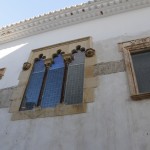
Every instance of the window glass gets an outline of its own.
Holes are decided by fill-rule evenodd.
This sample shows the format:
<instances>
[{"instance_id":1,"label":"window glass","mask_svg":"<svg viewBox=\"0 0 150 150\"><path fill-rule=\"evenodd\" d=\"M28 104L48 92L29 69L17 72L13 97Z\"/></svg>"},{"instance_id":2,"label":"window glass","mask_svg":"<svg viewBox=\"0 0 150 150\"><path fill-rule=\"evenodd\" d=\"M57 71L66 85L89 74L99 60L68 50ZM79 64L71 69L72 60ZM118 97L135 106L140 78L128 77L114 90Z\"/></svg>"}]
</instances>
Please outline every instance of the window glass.
<instances>
[{"instance_id":1,"label":"window glass","mask_svg":"<svg viewBox=\"0 0 150 150\"><path fill-rule=\"evenodd\" d=\"M61 54L58 55L58 56L54 58L54 63L48 68L48 72L46 80L46 82L43 95L42 98L41 108L42 107L44 108L49 107L56 107L56 105L60 103L61 100L62 88L64 76L64 67L65 67L63 58Z\"/></svg>"},{"instance_id":2,"label":"window glass","mask_svg":"<svg viewBox=\"0 0 150 150\"><path fill-rule=\"evenodd\" d=\"M59 104L61 103L70 104L78 104L82 103L83 97L84 72L85 55L84 51L80 50L80 46L79 49L74 51L76 52L68 55L70 55L70 61L64 61L64 58L62 53L61 52L54 55L52 63L47 68L47 64L45 67L45 58L37 58L34 64L33 69L30 76L29 82L26 89L21 107L21 110L31 109L35 106L41 106L42 108L55 107Z\"/></svg>"},{"instance_id":3,"label":"window glass","mask_svg":"<svg viewBox=\"0 0 150 150\"><path fill-rule=\"evenodd\" d=\"M150 51L144 51L140 52L131 54L133 65L135 73L138 86L138 88L140 93L145 93L150 92Z\"/></svg>"},{"instance_id":4,"label":"window glass","mask_svg":"<svg viewBox=\"0 0 150 150\"><path fill-rule=\"evenodd\" d=\"M44 60L41 58L39 59L37 59L34 64L32 72L30 76L29 82L27 86L23 100L22 108L23 107L25 107L27 109L31 109L35 106L37 105L40 93L40 91L41 89L44 76L45 70Z\"/></svg>"},{"instance_id":5,"label":"window glass","mask_svg":"<svg viewBox=\"0 0 150 150\"><path fill-rule=\"evenodd\" d=\"M74 60L69 64L68 69L66 85L66 87L64 101L67 104L75 104L82 103L83 96L83 92L84 76L84 67L85 53L80 51L76 52L78 53L73 54Z\"/></svg>"}]
</instances>

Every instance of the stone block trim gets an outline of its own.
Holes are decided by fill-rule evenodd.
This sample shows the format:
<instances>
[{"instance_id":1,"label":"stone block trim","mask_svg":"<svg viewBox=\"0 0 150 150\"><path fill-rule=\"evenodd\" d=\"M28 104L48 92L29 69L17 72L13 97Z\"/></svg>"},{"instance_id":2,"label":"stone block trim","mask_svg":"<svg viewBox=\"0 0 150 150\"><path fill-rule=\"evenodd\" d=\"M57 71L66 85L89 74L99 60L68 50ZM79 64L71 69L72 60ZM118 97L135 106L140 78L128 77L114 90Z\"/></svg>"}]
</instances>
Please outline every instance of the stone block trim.
<instances>
[{"instance_id":1,"label":"stone block trim","mask_svg":"<svg viewBox=\"0 0 150 150\"><path fill-rule=\"evenodd\" d=\"M93 88L88 88L84 89L84 91L83 98L84 102L89 103L94 102L95 94L94 93L95 89Z\"/></svg>"},{"instance_id":2,"label":"stone block trim","mask_svg":"<svg viewBox=\"0 0 150 150\"><path fill-rule=\"evenodd\" d=\"M21 111L13 113L12 117L12 121L18 120L31 119L39 118L52 117L59 116L70 115L74 114L85 113L87 108L87 104L85 103L81 104L71 105L62 105L64 104L59 105L55 108L50 108L42 109L39 107L40 108L36 108L33 110L25 111Z\"/></svg>"},{"instance_id":3,"label":"stone block trim","mask_svg":"<svg viewBox=\"0 0 150 150\"><path fill-rule=\"evenodd\" d=\"M16 87L12 87L8 88L0 90L0 108L8 108L10 106L11 102L11 98L12 94Z\"/></svg>"},{"instance_id":4,"label":"stone block trim","mask_svg":"<svg viewBox=\"0 0 150 150\"><path fill-rule=\"evenodd\" d=\"M95 67L94 74L95 76L100 75L105 75L114 73L123 72L125 71L125 67L124 60L120 60L118 61L114 61L103 63L96 64Z\"/></svg>"}]
</instances>

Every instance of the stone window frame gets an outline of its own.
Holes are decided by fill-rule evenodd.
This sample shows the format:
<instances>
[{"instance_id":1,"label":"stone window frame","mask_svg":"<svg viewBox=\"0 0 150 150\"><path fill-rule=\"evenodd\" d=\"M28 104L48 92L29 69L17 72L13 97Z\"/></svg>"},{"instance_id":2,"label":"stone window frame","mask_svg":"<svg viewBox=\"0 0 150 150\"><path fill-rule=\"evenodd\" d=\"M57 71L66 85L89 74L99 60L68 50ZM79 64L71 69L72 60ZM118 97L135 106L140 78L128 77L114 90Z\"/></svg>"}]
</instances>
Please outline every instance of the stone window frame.
<instances>
[{"instance_id":1,"label":"stone window frame","mask_svg":"<svg viewBox=\"0 0 150 150\"><path fill-rule=\"evenodd\" d=\"M131 97L133 100L140 100L150 98L150 92L148 93L140 93L138 87L136 76L134 69L132 60L131 55L133 53L140 52L148 50L150 50L150 37L145 37L147 38L143 38L129 41L125 42L119 43L120 50L123 52L125 63L126 70L128 78L129 85L130 89Z\"/></svg>"},{"instance_id":2,"label":"stone window frame","mask_svg":"<svg viewBox=\"0 0 150 150\"><path fill-rule=\"evenodd\" d=\"M50 117L68 115L83 113L85 113L87 109L87 103L90 103L94 101L94 90L97 86L97 78L94 74L94 70L96 62L96 56L94 52L92 56L91 54L92 46L93 46L91 37L85 37L83 38L74 40L57 44L45 47L32 50L32 51L27 62L24 63L22 71L19 76L19 83L17 87L13 92L11 99L12 101L9 111L12 115L11 120L19 120L30 119L39 118ZM71 52L77 45L81 45L81 47L85 47L83 48L90 50L85 54L89 55L85 58L84 80L83 100L83 104L78 104L70 105L60 104L54 108L46 108L42 109L41 107L35 107L33 110L19 111L20 107L26 87L30 76L34 61L34 59L38 57L41 53L47 57L48 58L50 58L59 48L67 54Z\"/></svg>"},{"instance_id":3,"label":"stone window frame","mask_svg":"<svg viewBox=\"0 0 150 150\"><path fill-rule=\"evenodd\" d=\"M0 68L0 81L4 75L4 74L6 70L6 68Z\"/></svg>"}]
</instances>

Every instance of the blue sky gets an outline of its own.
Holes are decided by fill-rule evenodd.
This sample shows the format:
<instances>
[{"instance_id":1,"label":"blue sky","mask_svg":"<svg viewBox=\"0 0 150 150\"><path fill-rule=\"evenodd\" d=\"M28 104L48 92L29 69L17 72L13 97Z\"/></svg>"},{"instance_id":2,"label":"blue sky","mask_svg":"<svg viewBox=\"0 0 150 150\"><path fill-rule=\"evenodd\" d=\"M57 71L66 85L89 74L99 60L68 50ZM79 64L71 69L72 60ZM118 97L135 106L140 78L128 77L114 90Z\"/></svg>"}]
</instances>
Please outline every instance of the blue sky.
<instances>
[{"instance_id":1,"label":"blue sky","mask_svg":"<svg viewBox=\"0 0 150 150\"><path fill-rule=\"evenodd\" d=\"M18 22L22 20L27 19L32 17L37 16L41 14L47 13L51 11L58 10L62 8L67 7L74 5L80 4L84 2L86 2L89 0L0 0L0 28L7 25Z\"/></svg>"}]
</instances>

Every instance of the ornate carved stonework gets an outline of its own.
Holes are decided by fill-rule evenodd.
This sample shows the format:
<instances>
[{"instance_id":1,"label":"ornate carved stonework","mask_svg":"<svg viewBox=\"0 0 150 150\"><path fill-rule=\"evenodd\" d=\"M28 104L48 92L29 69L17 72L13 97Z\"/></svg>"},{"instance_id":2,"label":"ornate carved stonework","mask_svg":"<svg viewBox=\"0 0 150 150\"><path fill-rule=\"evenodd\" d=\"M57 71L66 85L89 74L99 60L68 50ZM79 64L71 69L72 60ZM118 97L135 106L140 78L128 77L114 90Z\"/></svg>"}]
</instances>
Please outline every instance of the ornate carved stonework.
<instances>
[{"instance_id":1,"label":"ornate carved stonework","mask_svg":"<svg viewBox=\"0 0 150 150\"><path fill-rule=\"evenodd\" d=\"M31 63L27 62L26 61L23 65L23 70L25 71L29 69L31 67Z\"/></svg>"},{"instance_id":2,"label":"ornate carved stonework","mask_svg":"<svg viewBox=\"0 0 150 150\"><path fill-rule=\"evenodd\" d=\"M86 57L91 57L95 55L95 50L91 48L90 48L86 50L85 53Z\"/></svg>"},{"instance_id":3,"label":"ornate carved stonework","mask_svg":"<svg viewBox=\"0 0 150 150\"><path fill-rule=\"evenodd\" d=\"M150 48L150 37L145 37L147 38L138 39L125 42L121 43L120 42L121 49L126 49L130 51L135 51L143 49L147 49Z\"/></svg>"},{"instance_id":4,"label":"ornate carved stonework","mask_svg":"<svg viewBox=\"0 0 150 150\"><path fill-rule=\"evenodd\" d=\"M49 67L53 62L54 61L50 58L46 59L44 61L46 67Z\"/></svg>"},{"instance_id":5,"label":"ornate carved stonework","mask_svg":"<svg viewBox=\"0 0 150 150\"><path fill-rule=\"evenodd\" d=\"M69 64L73 59L73 57L71 53L67 54L63 54L63 57L65 61L65 63Z\"/></svg>"}]
</instances>

